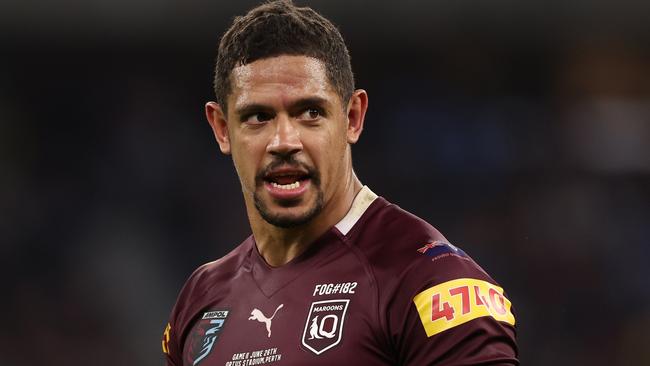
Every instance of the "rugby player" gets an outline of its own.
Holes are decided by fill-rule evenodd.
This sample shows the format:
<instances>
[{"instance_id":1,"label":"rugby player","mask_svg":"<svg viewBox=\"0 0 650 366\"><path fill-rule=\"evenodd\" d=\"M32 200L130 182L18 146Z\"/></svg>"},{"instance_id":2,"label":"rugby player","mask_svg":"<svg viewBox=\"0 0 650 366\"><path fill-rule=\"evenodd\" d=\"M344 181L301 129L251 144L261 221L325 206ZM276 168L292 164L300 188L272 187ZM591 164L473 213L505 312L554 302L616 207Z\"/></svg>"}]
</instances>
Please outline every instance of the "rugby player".
<instances>
[{"instance_id":1,"label":"rugby player","mask_svg":"<svg viewBox=\"0 0 650 366\"><path fill-rule=\"evenodd\" d=\"M217 101L205 104L206 115L221 151L232 157L241 185L252 234L225 257L203 265L192 274L181 291L163 334L162 346L167 365L461 365L518 365L513 308L503 289L462 250L448 242L434 227L375 194L357 178L352 167L351 146L360 139L369 98L365 90L355 89L349 54L340 33L330 22L310 8L297 7L289 1L272 1L254 8L244 16L236 18L219 45L214 84Z\"/></svg>"}]
</instances>

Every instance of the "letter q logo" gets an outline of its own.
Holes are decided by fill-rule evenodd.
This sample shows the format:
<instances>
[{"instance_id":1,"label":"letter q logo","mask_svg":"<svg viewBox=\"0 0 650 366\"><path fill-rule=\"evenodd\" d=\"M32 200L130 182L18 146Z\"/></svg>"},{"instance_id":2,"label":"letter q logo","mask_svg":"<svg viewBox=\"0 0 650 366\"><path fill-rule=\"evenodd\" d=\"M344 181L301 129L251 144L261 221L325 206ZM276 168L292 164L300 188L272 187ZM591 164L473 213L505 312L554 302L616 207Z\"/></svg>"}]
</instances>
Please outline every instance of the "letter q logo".
<instances>
[{"instance_id":1,"label":"letter q logo","mask_svg":"<svg viewBox=\"0 0 650 366\"><path fill-rule=\"evenodd\" d=\"M317 355L319 355L340 343L342 337L343 327L348 305L350 300L348 299L343 299L339 300L330 300L314 302L312 304L306 321L302 339L302 345L309 350Z\"/></svg>"}]
</instances>

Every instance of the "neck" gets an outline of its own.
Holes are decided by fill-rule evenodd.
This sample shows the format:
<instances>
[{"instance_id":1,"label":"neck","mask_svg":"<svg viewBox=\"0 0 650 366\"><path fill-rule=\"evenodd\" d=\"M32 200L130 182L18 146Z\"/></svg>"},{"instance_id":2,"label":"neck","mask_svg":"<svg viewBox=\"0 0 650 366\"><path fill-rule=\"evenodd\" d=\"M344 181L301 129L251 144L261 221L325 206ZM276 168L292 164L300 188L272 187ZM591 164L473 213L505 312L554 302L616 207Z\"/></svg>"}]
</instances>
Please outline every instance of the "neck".
<instances>
[{"instance_id":1,"label":"neck","mask_svg":"<svg viewBox=\"0 0 650 366\"><path fill-rule=\"evenodd\" d=\"M246 205L250 223L259 253L270 266L276 267L284 265L302 253L319 237L341 220L349 210L355 197L362 187L361 183L353 172L346 183L325 202L321 212L309 222L298 227L288 228L281 228L270 224L261 217L252 203L247 200Z\"/></svg>"}]
</instances>

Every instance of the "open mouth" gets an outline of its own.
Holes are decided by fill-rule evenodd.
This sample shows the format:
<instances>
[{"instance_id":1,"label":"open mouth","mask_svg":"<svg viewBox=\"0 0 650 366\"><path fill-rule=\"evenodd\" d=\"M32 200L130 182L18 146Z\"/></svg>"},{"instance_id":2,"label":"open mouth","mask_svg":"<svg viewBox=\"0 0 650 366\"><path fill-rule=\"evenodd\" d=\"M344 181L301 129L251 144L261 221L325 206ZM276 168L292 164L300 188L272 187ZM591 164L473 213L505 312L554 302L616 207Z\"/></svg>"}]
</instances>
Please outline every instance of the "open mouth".
<instances>
[{"instance_id":1,"label":"open mouth","mask_svg":"<svg viewBox=\"0 0 650 366\"><path fill-rule=\"evenodd\" d=\"M284 190L296 190L302 186L310 179L310 175L306 172L301 171L297 170L276 170L264 176L264 181L270 184L274 188Z\"/></svg>"}]
</instances>

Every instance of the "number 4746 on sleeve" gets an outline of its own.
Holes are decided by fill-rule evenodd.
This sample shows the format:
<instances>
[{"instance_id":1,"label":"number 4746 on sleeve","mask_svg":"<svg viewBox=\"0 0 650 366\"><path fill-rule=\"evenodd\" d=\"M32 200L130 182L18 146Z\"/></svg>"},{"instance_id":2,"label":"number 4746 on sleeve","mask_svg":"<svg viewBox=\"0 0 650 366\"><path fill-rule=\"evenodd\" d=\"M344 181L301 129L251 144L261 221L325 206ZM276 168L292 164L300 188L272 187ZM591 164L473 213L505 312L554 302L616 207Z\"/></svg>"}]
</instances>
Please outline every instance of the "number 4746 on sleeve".
<instances>
[{"instance_id":1,"label":"number 4746 on sleeve","mask_svg":"<svg viewBox=\"0 0 650 366\"><path fill-rule=\"evenodd\" d=\"M429 337L479 317L490 316L496 320L515 325L515 319L511 311L511 303L504 295L502 288L488 282L476 279L462 278L445 282L427 289L415 296L413 300L427 335Z\"/></svg>"}]
</instances>

